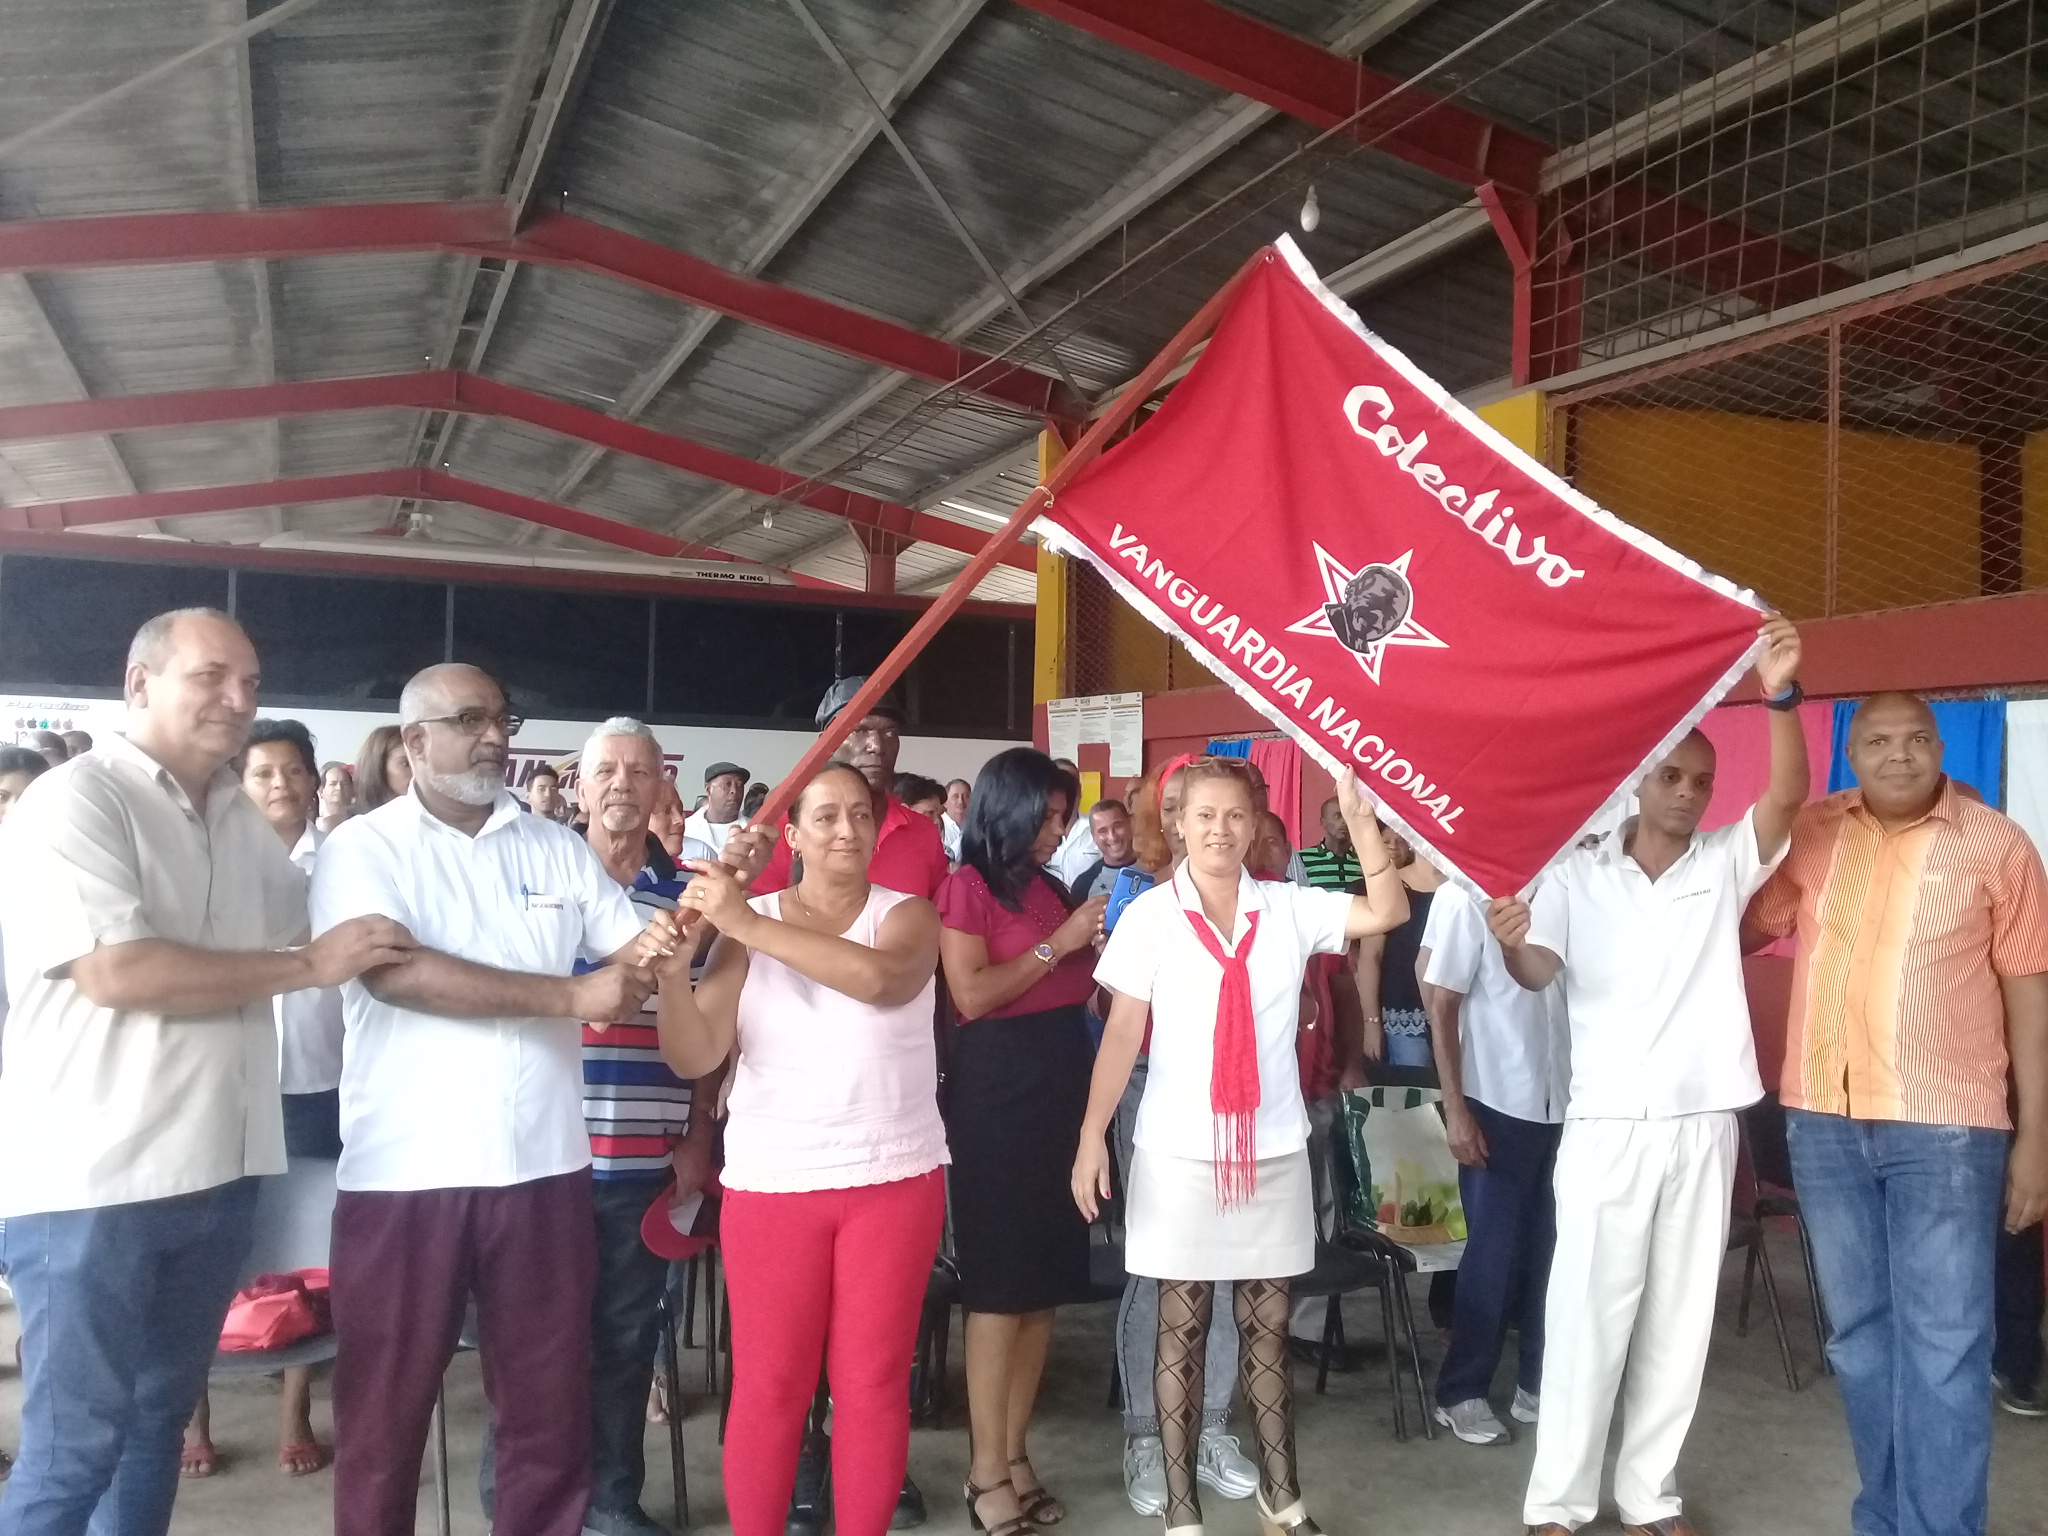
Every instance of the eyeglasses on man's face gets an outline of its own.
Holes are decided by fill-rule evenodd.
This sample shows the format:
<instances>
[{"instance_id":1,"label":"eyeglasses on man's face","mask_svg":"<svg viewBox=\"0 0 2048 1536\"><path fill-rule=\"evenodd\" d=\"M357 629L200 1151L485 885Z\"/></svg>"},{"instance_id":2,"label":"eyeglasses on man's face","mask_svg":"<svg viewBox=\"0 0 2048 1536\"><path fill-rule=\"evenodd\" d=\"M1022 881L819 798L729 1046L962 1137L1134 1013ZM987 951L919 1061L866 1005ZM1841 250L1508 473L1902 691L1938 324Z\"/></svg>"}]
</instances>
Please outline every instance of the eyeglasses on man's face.
<instances>
[{"instance_id":1,"label":"eyeglasses on man's face","mask_svg":"<svg viewBox=\"0 0 2048 1536\"><path fill-rule=\"evenodd\" d=\"M497 726L508 740L516 736L525 722L523 716L505 711L494 712L472 707L447 716L426 718L416 723L429 725L438 724L448 725L470 737L480 737L493 725Z\"/></svg>"}]
</instances>

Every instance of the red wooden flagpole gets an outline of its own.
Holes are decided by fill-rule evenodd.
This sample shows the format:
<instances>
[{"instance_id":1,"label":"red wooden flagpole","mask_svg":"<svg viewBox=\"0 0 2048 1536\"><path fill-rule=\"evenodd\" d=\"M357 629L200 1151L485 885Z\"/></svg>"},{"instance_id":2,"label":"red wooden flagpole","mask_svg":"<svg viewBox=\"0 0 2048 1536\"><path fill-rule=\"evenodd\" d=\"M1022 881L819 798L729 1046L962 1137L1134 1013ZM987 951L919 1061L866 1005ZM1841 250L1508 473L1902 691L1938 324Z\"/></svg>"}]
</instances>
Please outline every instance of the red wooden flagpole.
<instances>
[{"instance_id":1,"label":"red wooden flagpole","mask_svg":"<svg viewBox=\"0 0 2048 1536\"><path fill-rule=\"evenodd\" d=\"M1271 247L1256 251L1119 394L1108 410L1092 424L1043 484L1035 488L932 604L771 793L753 823L778 826L798 792L827 761L1028 526L1102 449L1169 373L1215 327L1240 286L1258 265L1276 259Z\"/></svg>"}]
</instances>

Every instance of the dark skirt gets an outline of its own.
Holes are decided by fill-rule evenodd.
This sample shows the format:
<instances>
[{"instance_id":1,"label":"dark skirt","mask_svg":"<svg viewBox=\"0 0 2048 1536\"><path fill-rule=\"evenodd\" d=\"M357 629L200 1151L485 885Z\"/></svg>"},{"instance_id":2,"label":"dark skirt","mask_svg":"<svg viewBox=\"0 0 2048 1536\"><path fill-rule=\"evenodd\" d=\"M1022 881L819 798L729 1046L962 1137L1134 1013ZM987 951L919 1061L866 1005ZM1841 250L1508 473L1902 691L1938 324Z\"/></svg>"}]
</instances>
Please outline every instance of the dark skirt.
<instances>
[{"instance_id":1,"label":"dark skirt","mask_svg":"<svg viewBox=\"0 0 2048 1536\"><path fill-rule=\"evenodd\" d=\"M1088 1228L1071 1196L1071 1176L1087 1102L1093 1063L1083 1007L1077 1005L1019 1016L974 1020L960 1027L950 1059L946 1116L952 1167L953 1219L961 1304L966 1311L1008 1315L1038 1311L1090 1299Z\"/></svg>"}]
</instances>

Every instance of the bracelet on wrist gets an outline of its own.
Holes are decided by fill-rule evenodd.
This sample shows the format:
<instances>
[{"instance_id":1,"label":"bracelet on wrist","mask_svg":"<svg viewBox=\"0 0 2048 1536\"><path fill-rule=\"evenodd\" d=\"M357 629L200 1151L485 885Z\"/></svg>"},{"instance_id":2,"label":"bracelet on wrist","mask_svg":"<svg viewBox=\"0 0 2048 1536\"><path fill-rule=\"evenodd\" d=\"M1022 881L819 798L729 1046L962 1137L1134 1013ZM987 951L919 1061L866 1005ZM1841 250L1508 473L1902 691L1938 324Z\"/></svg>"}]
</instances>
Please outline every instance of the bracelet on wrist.
<instances>
[{"instance_id":1,"label":"bracelet on wrist","mask_svg":"<svg viewBox=\"0 0 2048 1536\"><path fill-rule=\"evenodd\" d=\"M1786 712L1796 709L1804 700L1803 689L1798 681L1794 680L1783 692L1765 699L1766 707L1775 711Z\"/></svg>"},{"instance_id":2,"label":"bracelet on wrist","mask_svg":"<svg viewBox=\"0 0 2048 1536\"><path fill-rule=\"evenodd\" d=\"M1395 867L1392 860L1389 860L1376 869L1365 873L1363 878L1369 880L1379 877Z\"/></svg>"}]
</instances>

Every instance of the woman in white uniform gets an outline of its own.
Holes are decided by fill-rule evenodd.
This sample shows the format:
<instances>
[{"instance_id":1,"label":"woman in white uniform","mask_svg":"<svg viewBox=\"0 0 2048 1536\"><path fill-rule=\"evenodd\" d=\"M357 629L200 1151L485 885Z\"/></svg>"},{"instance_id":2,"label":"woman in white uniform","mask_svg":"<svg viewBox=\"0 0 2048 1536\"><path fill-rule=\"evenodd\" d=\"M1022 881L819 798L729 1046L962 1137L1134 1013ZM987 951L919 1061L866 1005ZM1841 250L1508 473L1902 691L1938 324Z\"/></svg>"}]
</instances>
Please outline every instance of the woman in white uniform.
<instances>
[{"instance_id":1,"label":"woman in white uniform","mask_svg":"<svg viewBox=\"0 0 2048 1536\"><path fill-rule=\"evenodd\" d=\"M1109 1189L1105 1136L1152 1014L1149 1072L1138 1113L1127 1211L1126 1268L1161 1281L1155 1387L1166 1464L1168 1536L1201 1532L1194 1464L1202 1409L1204 1362L1215 1283L1234 1280L1241 1380L1257 1436L1261 1525L1268 1536L1321 1536L1302 1504L1295 1462L1286 1335L1290 1278L1313 1267L1315 1238L1306 1113L1295 1060L1299 997L1308 958L1397 927L1407 916L1407 897L1390 858L1367 874L1365 895L1254 881L1243 865L1258 828L1252 785L1243 764L1231 758L1192 762L1183 773L1177 825L1188 855L1173 877L1139 896L1125 910L1096 967L1096 980L1113 995L1072 1177L1075 1201L1091 1220ZM1359 848L1381 848L1352 773L1338 783L1340 808Z\"/></svg>"}]
</instances>

